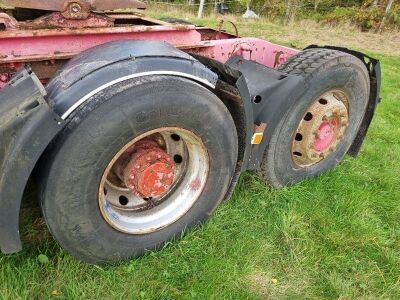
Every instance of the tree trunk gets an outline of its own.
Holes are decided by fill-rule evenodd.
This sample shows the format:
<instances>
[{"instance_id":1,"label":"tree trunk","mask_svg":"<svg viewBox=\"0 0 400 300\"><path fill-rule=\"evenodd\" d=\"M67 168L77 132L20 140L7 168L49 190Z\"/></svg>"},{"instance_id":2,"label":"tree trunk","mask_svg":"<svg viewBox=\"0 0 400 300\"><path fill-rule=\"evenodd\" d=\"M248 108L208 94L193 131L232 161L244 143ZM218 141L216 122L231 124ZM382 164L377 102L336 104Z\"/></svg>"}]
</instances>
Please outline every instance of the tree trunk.
<instances>
[{"instance_id":1,"label":"tree trunk","mask_svg":"<svg viewBox=\"0 0 400 300\"><path fill-rule=\"evenodd\" d=\"M289 23L291 12L292 0L287 0L286 3L286 8L285 13L283 19L283 24L286 25Z\"/></svg>"},{"instance_id":2,"label":"tree trunk","mask_svg":"<svg viewBox=\"0 0 400 300\"><path fill-rule=\"evenodd\" d=\"M270 0L266 0L263 5L261 9L260 10L260 15L264 13L265 10L267 10L267 8L271 8L273 7L271 3L270 4Z\"/></svg>"},{"instance_id":3,"label":"tree trunk","mask_svg":"<svg viewBox=\"0 0 400 300\"><path fill-rule=\"evenodd\" d=\"M197 17L200 19L203 17L203 12L205 1L206 0L200 0L200 3Z\"/></svg>"},{"instance_id":4,"label":"tree trunk","mask_svg":"<svg viewBox=\"0 0 400 300\"><path fill-rule=\"evenodd\" d=\"M314 0L314 12L317 12L320 0Z\"/></svg>"},{"instance_id":5,"label":"tree trunk","mask_svg":"<svg viewBox=\"0 0 400 300\"><path fill-rule=\"evenodd\" d=\"M377 33L381 33L383 31L386 20L390 12L392 5L394 1L395 0L389 0L386 7L385 13L383 17L379 27L377 31Z\"/></svg>"}]
</instances>

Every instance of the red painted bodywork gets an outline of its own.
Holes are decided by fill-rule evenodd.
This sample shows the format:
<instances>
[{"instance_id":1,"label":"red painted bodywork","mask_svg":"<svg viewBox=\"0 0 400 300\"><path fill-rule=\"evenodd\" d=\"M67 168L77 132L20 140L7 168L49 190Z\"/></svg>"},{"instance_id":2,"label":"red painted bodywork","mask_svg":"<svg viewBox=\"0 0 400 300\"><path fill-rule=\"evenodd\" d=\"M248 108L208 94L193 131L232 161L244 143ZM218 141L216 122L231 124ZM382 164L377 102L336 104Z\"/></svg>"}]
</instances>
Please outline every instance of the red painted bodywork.
<instances>
[{"instance_id":1,"label":"red painted bodywork","mask_svg":"<svg viewBox=\"0 0 400 300\"><path fill-rule=\"evenodd\" d=\"M41 29L35 29L34 22L16 22L11 18L7 19L7 15L1 13L0 23L5 24L6 30L0 30L0 89L8 81L18 68L27 63L31 63L33 70L42 81L46 82L62 63L89 48L112 41L121 40L161 40L169 43L186 52L202 55L224 63L232 56L239 55L246 59L252 60L269 67L275 68L284 62L298 51L293 49L278 45L256 38L242 38L219 31L192 25L174 25L133 15L109 15L105 17L114 19L115 24L111 27L107 26L94 28L89 25L81 29L83 20L69 20L68 22L76 22L75 26L80 28L73 28L74 24L68 27L54 28L54 22L60 22L60 14L54 13L46 19L50 19L53 25L47 29L43 29L43 21L39 21ZM92 22L102 22L95 18Z\"/></svg>"}]
</instances>

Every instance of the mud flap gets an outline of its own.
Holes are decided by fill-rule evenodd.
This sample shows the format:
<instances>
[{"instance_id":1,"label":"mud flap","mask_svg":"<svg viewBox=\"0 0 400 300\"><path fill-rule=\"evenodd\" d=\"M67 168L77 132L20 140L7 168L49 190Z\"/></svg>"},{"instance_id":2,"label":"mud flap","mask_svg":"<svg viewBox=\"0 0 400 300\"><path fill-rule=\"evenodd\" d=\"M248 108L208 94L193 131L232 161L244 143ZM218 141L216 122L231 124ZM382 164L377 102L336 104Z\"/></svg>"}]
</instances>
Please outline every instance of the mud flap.
<instances>
[{"instance_id":1,"label":"mud flap","mask_svg":"<svg viewBox=\"0 0 400 300\"><path fill-rule=\"evenodd\" d=\"M22 196L28 179L37 161L50 142L62 128L64 124L63 120L53 112L44 99L46 93L44 88L36 76L32 73L30 69L26 68L17 73L7 86L0 90L0 186L0 248L3 253L13 253L22 249L19 233L19 215Z\"/></svg>"},{"instance_id":2,"label":"mud flap","mask_svg":"<svg viewBox=\"0 0 400 300\"><path fill-rule=\"evenodd\" d=\"M265 149L270 141L272 134L279 123L281 119L290 108L294 102L298 100L305 91L306 87L304 80L301 76L290 75L254 62L246 60L238 56L234 56L227 61L226 66L240 73L240 76L236 83L238 89L243 100L246 113L246 129L247 133L246 144L242 167L242 171L247 170L255 170L259 168ZM265 123L266 129L261 144L256 144L252 145L250 137L252 136L255 130L255 126L259 126Z\"/></svg>"}]
</instances>

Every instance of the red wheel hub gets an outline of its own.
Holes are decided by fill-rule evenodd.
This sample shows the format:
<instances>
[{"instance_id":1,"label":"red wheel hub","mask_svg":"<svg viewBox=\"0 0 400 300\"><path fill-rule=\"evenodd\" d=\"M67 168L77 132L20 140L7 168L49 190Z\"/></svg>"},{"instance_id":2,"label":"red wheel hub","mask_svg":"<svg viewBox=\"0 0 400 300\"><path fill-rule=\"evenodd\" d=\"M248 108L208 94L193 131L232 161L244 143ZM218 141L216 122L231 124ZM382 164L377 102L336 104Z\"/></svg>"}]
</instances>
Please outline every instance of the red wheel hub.
<instances>
[{"instance_id":1,"label":"red wheel hub","mask_svg":"<svg viewBox=\"0 0 400 300\"><path fill-rule=\"evenodd\" d=\"M314 141L314 147L316 151L321 152L325 151L326 150L331 146L334 141L337 134L339 123L337 119L335 119L331 122L327 121L324 121L320 126L318 132L318 134Z\"/></svg>"},{"instance_id":2,"label":"red wheel hub","mask_svg":"<svg viewBox=\"0 0 400 300\"><path fill-rule=\"evenodd\" d=\"M160 196L170 189L174 181L174 174L175 164L169 155L153 140L149 139L138 141L134 146L134 151L129 162L124 169L123 174L123 180L127 188L131 189L131 192L141 197L147 198Z\"/></svg>"}]
</instances>

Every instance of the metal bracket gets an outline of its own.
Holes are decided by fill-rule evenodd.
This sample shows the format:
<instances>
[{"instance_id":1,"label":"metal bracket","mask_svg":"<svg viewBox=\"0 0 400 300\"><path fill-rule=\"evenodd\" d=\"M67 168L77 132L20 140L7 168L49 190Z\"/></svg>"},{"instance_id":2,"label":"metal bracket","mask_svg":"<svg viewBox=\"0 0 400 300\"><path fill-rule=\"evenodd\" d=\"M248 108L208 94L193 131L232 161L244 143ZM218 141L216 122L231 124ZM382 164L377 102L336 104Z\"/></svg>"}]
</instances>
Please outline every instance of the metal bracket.
<instances>
[{"instance_id":1,"label":"metal bracket","mask_svg":"<svg viewBox=\"0 0 400 300\"><path fill-rule=\"evenodd\" d=\"M66 19L85 19L91 11L104 11L120 9L130 9L134 8L139 9L146 9L146 4L138 0L121 0L117 1L109 0L56 0L48 1L26 0L3 0L4 5L12 7L21 8L50 11L61 12Z\"/></svg>"},{"instance_id":2,"label":"metal bracket","mask_svg":"<svg viewBox=\"0 0 400 300\"><path fill-rule=\"evenodd\" d=\"M265 149L268 144L275 129L278 125L282 118L294 103L306 91L306 85L302 76L289 75L257 63L252 61L246 60L239 56L235 56L228 60L227 66L241 73L241 77L235 82L243 100L246 113L246 124L247 136L252 138L255 132L254 128L264 129L260 143L253 143L249 137L246 141L246 148L243 161L242 170L251 169L257 169L260 165Z\"/></svg>"}]
</instances>

